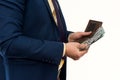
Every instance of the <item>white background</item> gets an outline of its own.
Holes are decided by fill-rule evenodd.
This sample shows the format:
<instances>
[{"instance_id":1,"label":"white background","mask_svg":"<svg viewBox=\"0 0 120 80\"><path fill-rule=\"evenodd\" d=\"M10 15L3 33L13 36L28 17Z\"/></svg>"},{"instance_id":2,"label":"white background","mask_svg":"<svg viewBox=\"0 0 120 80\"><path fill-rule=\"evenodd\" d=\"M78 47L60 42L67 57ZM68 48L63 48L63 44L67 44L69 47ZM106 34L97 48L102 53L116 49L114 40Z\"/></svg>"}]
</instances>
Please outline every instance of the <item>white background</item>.
<instances>
[{"instance_id":1,"label":"white background","mask_svg":"<svg viewBox=\"0 0 120 80\"><path fill-rule=\"evenodd\" d=\"M106 33L105 33L104 37L90 47L89 52L77 61L71 60L73 59L68 58L67 75L67 80L120 80L120 4L119 0L59 0L64 16L66 21L68 30L73 31L84 31L89 19L97 20L99 21L103 21L103 26L105 30Z\"/></svg>"}]
</instances>

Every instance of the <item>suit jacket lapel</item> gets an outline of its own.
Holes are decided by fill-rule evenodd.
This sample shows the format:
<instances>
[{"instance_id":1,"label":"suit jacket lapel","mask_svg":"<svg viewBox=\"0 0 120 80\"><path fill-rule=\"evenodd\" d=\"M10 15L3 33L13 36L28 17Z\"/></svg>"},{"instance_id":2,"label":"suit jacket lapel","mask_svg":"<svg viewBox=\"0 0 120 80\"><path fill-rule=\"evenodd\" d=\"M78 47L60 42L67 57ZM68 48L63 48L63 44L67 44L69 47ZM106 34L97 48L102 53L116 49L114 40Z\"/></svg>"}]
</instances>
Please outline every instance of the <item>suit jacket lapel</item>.
<instances>
[{"instance_id":1,"label":"suit jacket lapel","mask_svg":"<svg viewBox=\"0 0 120 80\"><path fill-rule=\"evenodd\" d=\"M50 7L48 3L48 0L43 0L45 4L49 14L50 14L50 17L54 20Z\"/></svg>"},{"instance_id":2,"label":"suit jacket lapel","mask_svg":"<svg viewBox=\"0 0 120 80\"><path fill-rule=\"evenodd\" d=\"M48 0L43 0L45 4L49 14L50 14L51 19L53 20L55 24L56 24L54 20L51 10L49 5ZM60 13L61 17L62 15L61 19L62 17L62 21L63 21L63 17L62 13L60 6L59 5ZM58 25L56 25L56 26L57 26Z\"/></svg>"}]
</instances>

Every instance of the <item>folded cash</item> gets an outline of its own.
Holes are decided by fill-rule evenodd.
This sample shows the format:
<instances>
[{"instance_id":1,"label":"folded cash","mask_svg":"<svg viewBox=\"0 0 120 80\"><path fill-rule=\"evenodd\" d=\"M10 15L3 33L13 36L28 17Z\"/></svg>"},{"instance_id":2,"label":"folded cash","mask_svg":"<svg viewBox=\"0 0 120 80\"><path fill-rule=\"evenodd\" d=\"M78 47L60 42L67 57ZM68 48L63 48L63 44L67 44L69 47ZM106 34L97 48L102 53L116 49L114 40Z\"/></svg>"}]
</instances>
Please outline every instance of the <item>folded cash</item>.
<instances>
[{"instance_id":1,"label":"folded cash","mask_svg":"<svg viewBox=\"0 0 120 80\"><path fill-rule=\"evenodd\" d=\"M90 45L97 41L104 36L105 32L103 28L104 27L99 27L95 33L92 37L87 39L88 40L86 40L81 43L88 43L86 44Z\"/></svg>"}]
</instances>

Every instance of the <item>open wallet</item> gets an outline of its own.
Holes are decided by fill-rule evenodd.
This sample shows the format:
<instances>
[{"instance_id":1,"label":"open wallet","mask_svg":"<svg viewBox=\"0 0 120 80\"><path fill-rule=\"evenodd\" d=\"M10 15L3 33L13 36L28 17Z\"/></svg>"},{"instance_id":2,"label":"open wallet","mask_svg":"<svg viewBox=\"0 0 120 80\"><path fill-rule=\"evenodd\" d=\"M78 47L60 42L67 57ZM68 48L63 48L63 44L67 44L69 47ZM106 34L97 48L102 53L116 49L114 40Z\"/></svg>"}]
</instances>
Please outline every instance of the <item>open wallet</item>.
<instances>
[{"instance_id":1,"label":"open wallet","mask_svg":"<svg viewBox=\"0 0 120 80\"><path fill-rule=\"evenodd\" d=\"M104 22L93 20L89 20L88 24L85 30L85 32L87 32L92 31L92 32L89 36L85 36L80 39L79 40L80 43L88 43L86 44L90 45L97 41L104 36L105 32L102 26L102 23Z\"/></svg>"}]
</instances>

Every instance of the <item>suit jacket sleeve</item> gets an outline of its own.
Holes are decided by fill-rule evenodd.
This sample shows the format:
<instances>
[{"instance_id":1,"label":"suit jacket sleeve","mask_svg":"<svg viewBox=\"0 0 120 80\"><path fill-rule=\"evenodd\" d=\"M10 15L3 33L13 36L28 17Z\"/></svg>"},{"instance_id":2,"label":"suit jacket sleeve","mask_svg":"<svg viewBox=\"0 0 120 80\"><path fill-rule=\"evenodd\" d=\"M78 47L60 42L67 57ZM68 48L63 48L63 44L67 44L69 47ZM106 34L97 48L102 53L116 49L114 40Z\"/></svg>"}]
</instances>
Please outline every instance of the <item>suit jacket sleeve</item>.
<instances>
[{"instance_id":1,"label":"suit jacket sleeve","mask_svg":"<svg viewBox=\"0 0 120 80\"><path fill-rule=\"evenodd\" d=\"M59 65L62 56L63 50L63 44L62 42L58 42L42 40L35 39L24 35L22 32L23 18L25 4L24 0L0 0L0 47L4 48L7 45L4 45L10 42L10 43L7 50L6 55L11 58L17 58L37 60L54 64Z\"/></svg>"}]
</instances>

